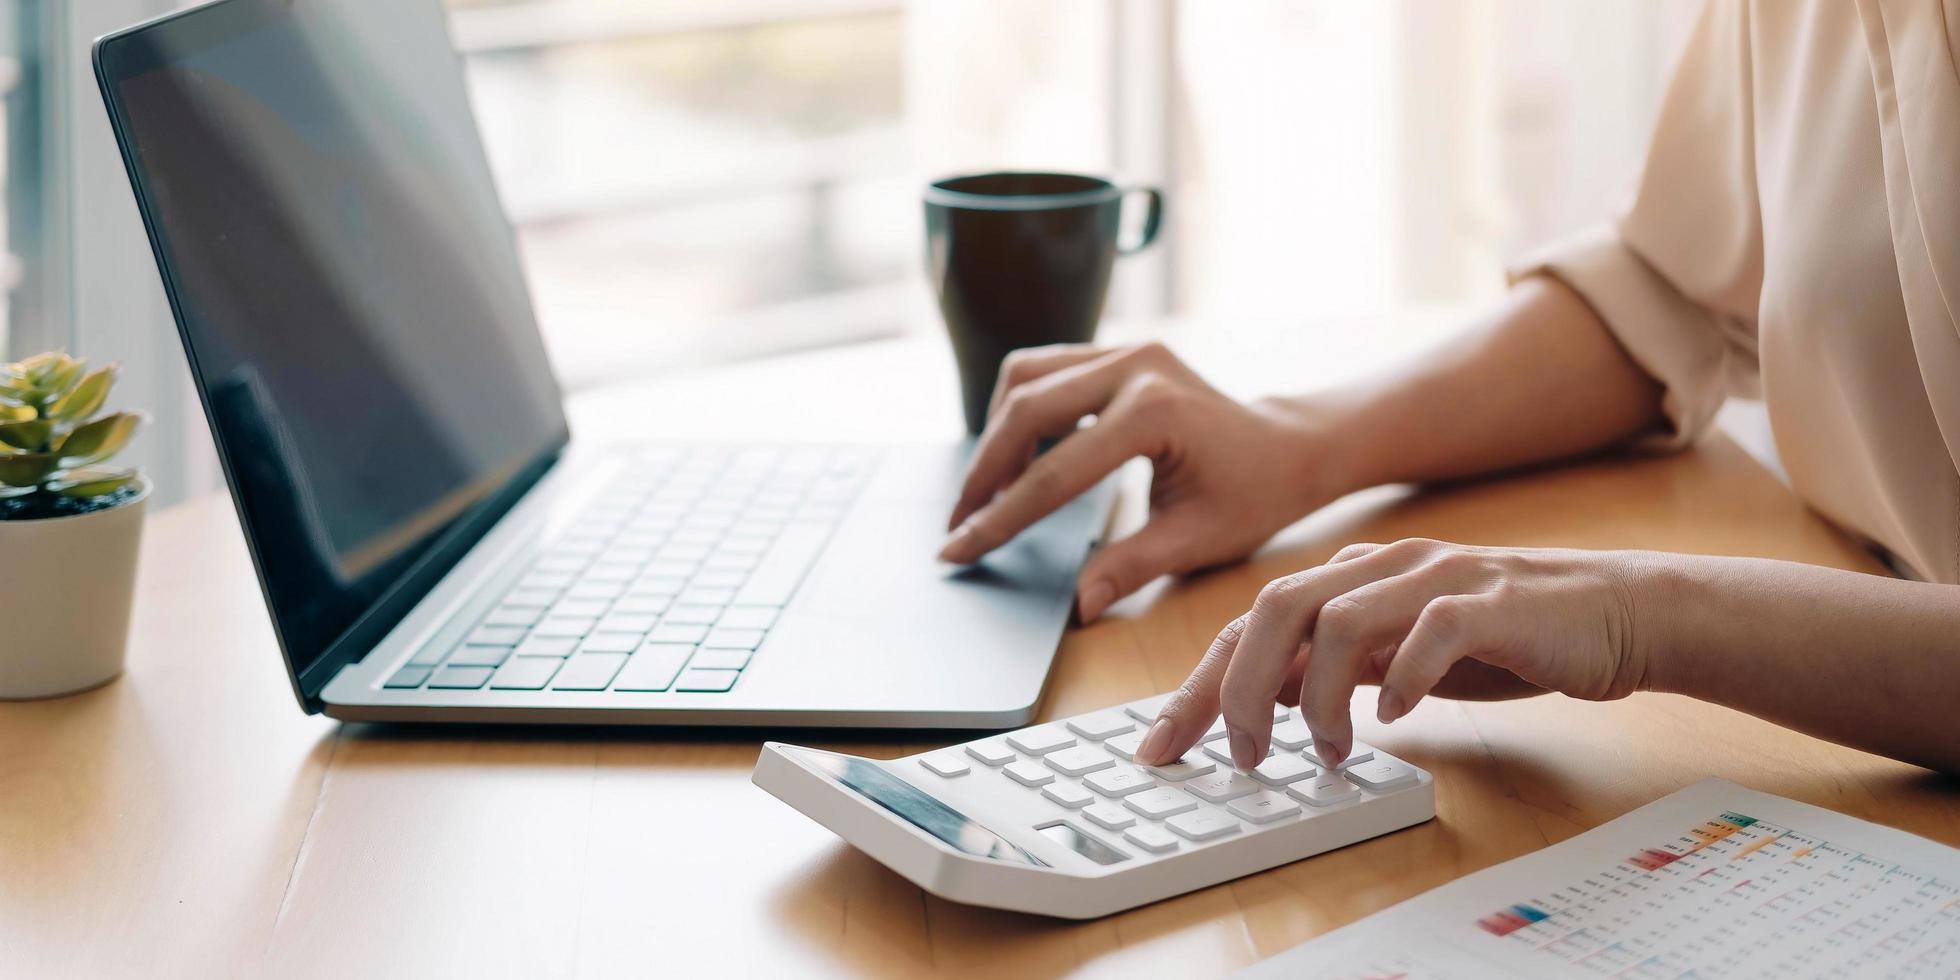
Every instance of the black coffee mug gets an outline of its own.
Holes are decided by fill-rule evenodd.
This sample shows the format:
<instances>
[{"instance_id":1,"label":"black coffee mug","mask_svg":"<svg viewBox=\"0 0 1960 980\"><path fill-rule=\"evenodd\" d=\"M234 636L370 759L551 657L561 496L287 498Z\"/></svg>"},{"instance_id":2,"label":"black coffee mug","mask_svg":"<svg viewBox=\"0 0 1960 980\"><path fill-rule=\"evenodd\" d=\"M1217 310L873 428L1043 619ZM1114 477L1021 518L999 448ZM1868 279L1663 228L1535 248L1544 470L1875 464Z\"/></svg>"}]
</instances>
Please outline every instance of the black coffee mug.
<instances>
[{"instance_id":1,"label":"black coffee mug","mask_svg":"<svg viewBox=\"0 0 1960 980\"><path fill-rule=\"evenodd\" d=\"M1058 173L1001 172L948 178L931 184L924 193L928 268L949 333L960 374L966 424L971 433L981 432L1003 359L1013 349L1057 343L1082 343L1092 339L1104 306L1115 257L1143 250L1155 239L1162 219L1162 194L1152 187L1120 187L1102 178ZM1124 200L1142 194L1148 206L1135 241L1119 241Z\"/></svg>"}]
</instances>

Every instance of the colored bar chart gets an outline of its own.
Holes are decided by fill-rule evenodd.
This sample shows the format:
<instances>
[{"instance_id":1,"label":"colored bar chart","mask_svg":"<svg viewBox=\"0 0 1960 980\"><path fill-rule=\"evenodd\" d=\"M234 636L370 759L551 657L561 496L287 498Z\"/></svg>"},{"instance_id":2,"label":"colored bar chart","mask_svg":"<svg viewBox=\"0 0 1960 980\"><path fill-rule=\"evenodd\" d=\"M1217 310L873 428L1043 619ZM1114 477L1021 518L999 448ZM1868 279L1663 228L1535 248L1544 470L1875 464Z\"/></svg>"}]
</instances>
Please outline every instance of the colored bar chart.
<instances>
[{"instance_id":1,"label":"colored bar chart","mask_svg":"<svg viewBox=\"0 0 1960 980\"><path fill-rule=\"evenodd\" d=\"M1635 980L1811 977L1960 978L1960 850L1833 812L1710 778L1566 841L1445 885L1248 970L1247 977L1434 978L1600 976Z\"/></svg>"}]
</instances>

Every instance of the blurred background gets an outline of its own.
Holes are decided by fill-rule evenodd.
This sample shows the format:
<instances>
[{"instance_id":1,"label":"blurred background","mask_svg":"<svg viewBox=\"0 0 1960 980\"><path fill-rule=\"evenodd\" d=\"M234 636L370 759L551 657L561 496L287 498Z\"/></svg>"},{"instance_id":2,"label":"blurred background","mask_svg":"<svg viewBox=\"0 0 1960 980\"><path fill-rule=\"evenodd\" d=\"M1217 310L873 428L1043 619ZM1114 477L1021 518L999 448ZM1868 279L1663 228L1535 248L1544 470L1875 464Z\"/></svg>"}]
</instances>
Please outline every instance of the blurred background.
<instances>
[{"instance_id":1,"label":"blurred background","mask_svg":"<svg viewBox=\"0 0 1960 980\"><path fill-rule=\"evenodd\" d=\"M1121 267L1109 315L1221 327L1248 320L1326 330L1341 322L1376 322L1386 338L1409 309L1463 308L1501 292L1505 258L1601 219L1632 181L1673 57L1699 8L1698 0L1246 0L1229 4L1178 0L448 0L501 193L515 224L554 366L575 392L719 362L940 329L921 272L920 184L955 171L1001 168L1080 169L1164 186L1171 202L1163 246ZM178 6L165 0L0 0L0 87L5 94L1 351L11 358L54 347L125 364L117 402L156 417L133 455L150 470L161 504L222 485L86 58L93 36Z\"/></svg>"}]
</instances>

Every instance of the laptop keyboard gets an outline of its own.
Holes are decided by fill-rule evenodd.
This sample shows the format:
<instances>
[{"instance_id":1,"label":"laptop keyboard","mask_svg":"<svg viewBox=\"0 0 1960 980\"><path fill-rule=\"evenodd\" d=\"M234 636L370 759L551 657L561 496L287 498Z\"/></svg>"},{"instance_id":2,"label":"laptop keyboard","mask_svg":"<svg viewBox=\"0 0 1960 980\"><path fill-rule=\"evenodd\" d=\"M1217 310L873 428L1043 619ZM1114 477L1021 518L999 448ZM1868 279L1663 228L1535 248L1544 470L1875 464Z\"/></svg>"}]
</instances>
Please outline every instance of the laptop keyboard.
<instances>
[{"instance_id":1,"label":"laptop keyboard","mask_svg":"<svg viewBox=\"0 0 1960 980\"><path fill-rule=\"evenodd\" d=\"M543 549L459 643L426 646L384 682L391 689L662 692L719 693L733 689L866 481L876 461L873 451L862 447L728 448L705 447L691 450L651 449L633 457L619 477L592 502L560 539Z\"/></svg>"}]
</instances>

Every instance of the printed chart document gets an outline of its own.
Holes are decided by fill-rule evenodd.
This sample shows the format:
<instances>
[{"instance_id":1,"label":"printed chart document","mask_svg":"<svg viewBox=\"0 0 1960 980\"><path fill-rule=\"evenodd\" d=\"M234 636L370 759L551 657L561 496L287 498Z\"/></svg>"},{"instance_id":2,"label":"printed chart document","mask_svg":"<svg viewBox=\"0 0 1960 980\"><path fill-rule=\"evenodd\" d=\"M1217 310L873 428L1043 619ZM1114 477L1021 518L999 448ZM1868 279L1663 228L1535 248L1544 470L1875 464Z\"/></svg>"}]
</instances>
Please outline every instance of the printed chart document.
<instances>
[{"instance_id":1,"label":"printed chart document","mask_svg":"<svg viewBox=\"0 0 1960 980\"><path fill-rule=\"evenodd\" d=\"M1460 879L1267 960L1240 974L1244 978L1327 977L1421 980L1425 978L1610 976L1633 978L1813 976L1923 978L1960 977L1960 852L1920 837L1711 778L1559 844Z\"/></svg>"}]
</instances>

